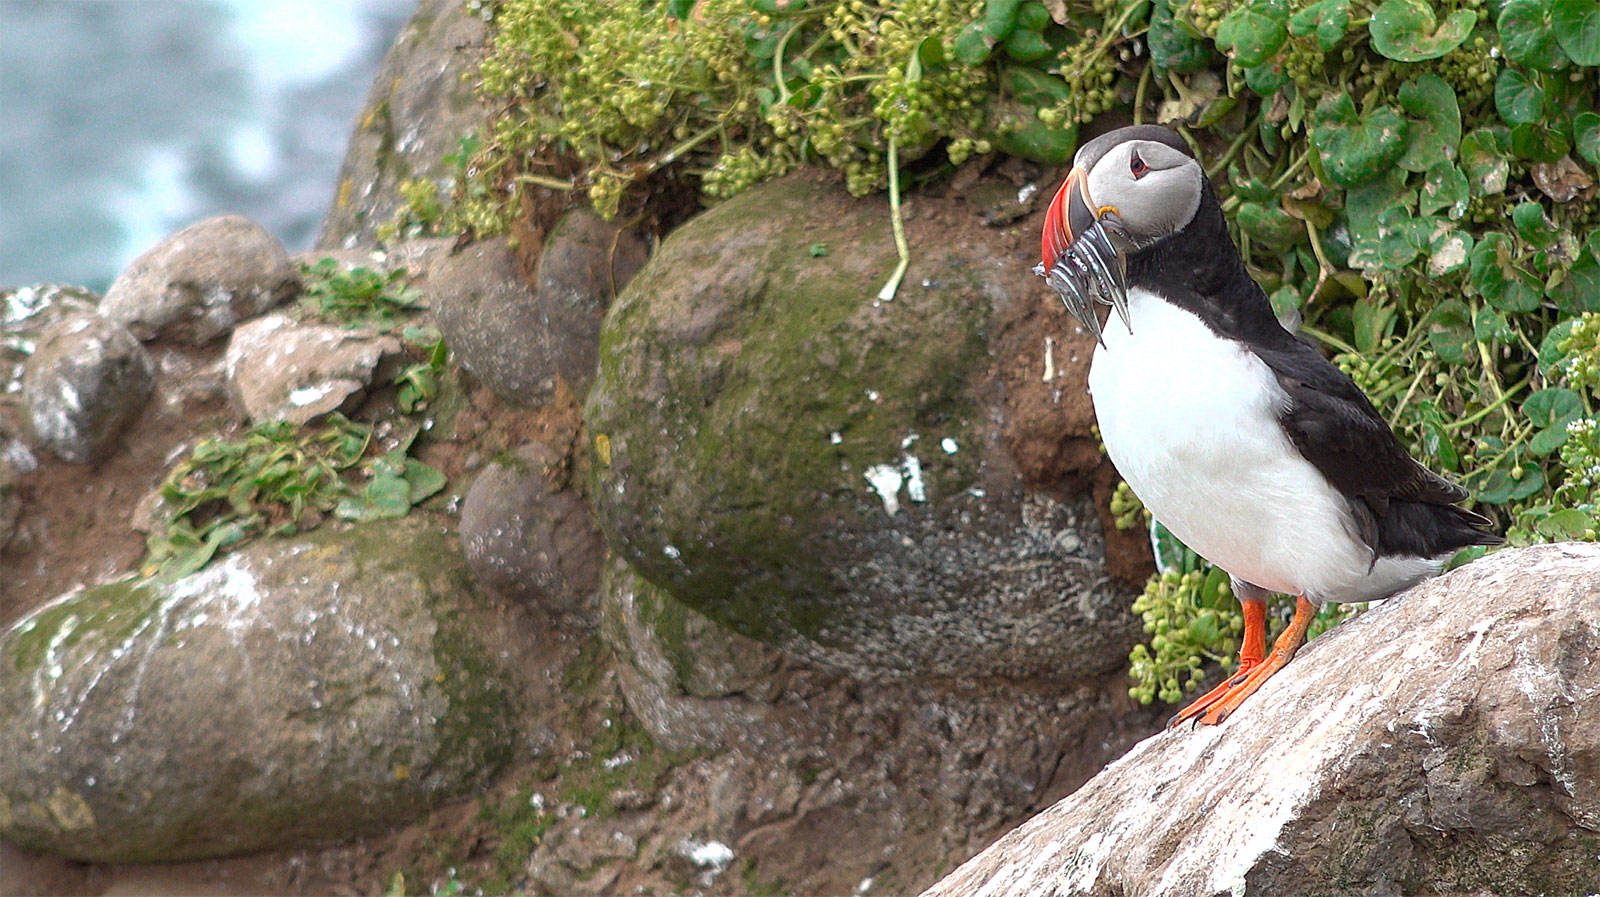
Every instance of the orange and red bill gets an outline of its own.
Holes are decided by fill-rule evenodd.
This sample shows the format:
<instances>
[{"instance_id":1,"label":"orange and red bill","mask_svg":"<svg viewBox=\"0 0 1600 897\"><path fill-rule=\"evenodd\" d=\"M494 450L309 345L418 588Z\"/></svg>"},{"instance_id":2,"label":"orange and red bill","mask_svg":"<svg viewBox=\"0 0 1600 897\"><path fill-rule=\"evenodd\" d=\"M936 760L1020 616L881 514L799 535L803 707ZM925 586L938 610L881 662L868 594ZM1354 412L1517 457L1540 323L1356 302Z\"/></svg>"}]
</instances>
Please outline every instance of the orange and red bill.
<instances>
[{"instance_id":1,"label":"orange and red bill","mask_svg":"<svg viewBox=\"0 0 1600 897\"><path fill-rule=\"evenodd\" d=\"M1058 294L1069 312L1103 344L1103 331L1091 302L1113 306L1131 333L1127 304L1127 291L1123 258L1110 240L1107 228L1121 228L1116 208L1095 205L1088 191L1087 174L1083 168L1074 167L1049 206L1041 240L1041 263L1035 269Z\"/></svg>"}]
</instances>

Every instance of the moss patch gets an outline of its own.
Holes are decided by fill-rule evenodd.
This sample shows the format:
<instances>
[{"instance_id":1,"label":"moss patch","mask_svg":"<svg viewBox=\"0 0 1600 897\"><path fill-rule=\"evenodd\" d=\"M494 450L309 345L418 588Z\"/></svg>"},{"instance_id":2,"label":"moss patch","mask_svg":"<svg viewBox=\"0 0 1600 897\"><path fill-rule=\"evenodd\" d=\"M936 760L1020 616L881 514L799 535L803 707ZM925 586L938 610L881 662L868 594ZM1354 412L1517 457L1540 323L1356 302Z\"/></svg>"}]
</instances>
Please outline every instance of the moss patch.
<instances>
[{"instance_id":1,"label":"moss patch","mask_svg":"<svg viewBox=\"0 0 1600 897\"><path fill-rule=\"evenodd\" d=\"M109 644L127 639L150 621L161 600L161 591L149 580L129 579L92 588L49 604L31 616L31 625L12 631L6 645L14 670L31 674L45 659L54 642L55 650L68 650L92 635Z\"/></svg>"}]
</instances>

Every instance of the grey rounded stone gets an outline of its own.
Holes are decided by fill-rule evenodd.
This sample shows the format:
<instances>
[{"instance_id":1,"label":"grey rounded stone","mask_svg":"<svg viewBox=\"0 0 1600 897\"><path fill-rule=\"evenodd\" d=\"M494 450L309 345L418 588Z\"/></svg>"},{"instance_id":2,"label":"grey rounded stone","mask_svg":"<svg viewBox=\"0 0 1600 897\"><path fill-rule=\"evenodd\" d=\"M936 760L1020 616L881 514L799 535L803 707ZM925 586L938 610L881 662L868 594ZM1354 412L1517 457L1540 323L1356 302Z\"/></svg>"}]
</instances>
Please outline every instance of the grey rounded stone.
<instances>
[{"instance_id":1,"label":"grey rounded stone","mask_svg":"<svg viewBox=\"0 0 1600 897\"><path fill-rule=\"evenodd\" d=\"M565 214L549 232L540 257L537 278L537 302L543 326L543 338L556 368L576 396L584 397L594 379L601 321L614 296L624 288L648 258L648 244L636 232L605 221L589 207L578 207Z\"/></svg>"},{"instance_id":2,"label":"grey rounded stone","mask_svg":"<svg viewBox=\"0 0 1600 897\"><path fill-rule=\"evenodd\" d=\"M95 311L100 299L99 294L77 286L49 283L43 283L0 290L0 394L9 394L19 388L26 362L37 346L40 335L53 323L70 314Z\"/></svg>"},{"instance_id":3,"label":"grey rounded stone","mask_svg":"<svg viewBox=\"0 0 1600 897\"><path fill-rule=\"evenodd\" d=\"M175 861L299 846L369 834L413 818L484 780L508 760L516 737L509 704L513 686L482 639L470 582L454 539L436 526L410 520L254 543L178 581L131 580L75 591L44 605L0 635L0 838L30 850L99 862Z\"/></svg>"},{"instance_id":4,"label":"grey rounded stone","mask_svg":"<svg viewBox=\"0 0 1600 897\"><path fill-rule=\"evenodd\" d=\"M82 464L99 463L115 449L121 430L141 413L155 386L154 363L139 342L125 328L94 313L77 312L60 319L41 334L36 349L26 365L21 389L28 424L36 439L63 460Z\"/></svg>"},{"instance_id":5,"label":"grey rounded stone","mask_svg":"<svg viewBox=\"0 0 1600 897\"><path fill-rule=\"evenodd\" d=\"M776 696L784 686L782 653L770 646L731 631L692 609L636 573L620 559L608 558L601 583L600 633L619 661L619 681L630 707L655 737L673 748L723 746L735 733L762 731L761 703Z\"/></svg>"},{"instance_id":6,"label":"grey rounded stone","mask_svg":"<svg viewBox=\"0 0 1600 897\"><path fill-rule=\"evenodd\" d=\"M559 484L565 458L558 452L540 443L531 443L487 465L473 483L463 500L459 530L466 560L481 584L503 595L538 605L556 613L577 612L591 608L598 585L605 545L581 496Z\"/></svg>"},{"instance_id":7,"label":"grey rounded stone","mask_svg":"<svg viewBox=\"0 0 1600 897\"><path fill-rule=\"evenodd\" d=\"M517 261L504 237L472 244L436 262L429 271L427 291L430 307L440 330L461 365L503 400L527 408L549 403L555 392L556 370L541 334L543 330L532 291L519 272Z\"/></svg>"},{"instance_id":8,"label":"grey rounded stone","mask_svg":"<svg viewBox=\"0 0 1600 897\"><path fill-rule=\"evenodd\" d=\"M236 406L252 421L286 420L299 425L334 410L349 410L361 401L372 382L385 380L384 366L392 368L404 352L400 340L370 328L347 328L330 325L295 321L289 316L273 314L247 322L232 332L225 355L225 371L230 394Z\"/></svg>"},{"instance_id":9,"label":"grey rounded stone","mask_svg":"<svg viewBox=\"0 0 1600 897\"><path fill-rule=\"evenodd\" d=\"M101 305L101 313L126 327L142 340L170 337L199 347L227 334L237 323L260 314L292 297L301 287L298 273L281 244L258 224L242 216L226 215L202 220L169 236L139 257L113 281Z\"/></svg>"},{"instance_id":10,"label":"grey rounded stone","mask_svg":"<svg viewBox=\"0 0 1600 897\"><path fill-rule=\"evenodd\" d=\"M916 240L913 266L892 303L872 298L897 259L883 202L849 199L838 186L804 174L760 185L692 219L668 237L606 315L599 372L584 409L593 452L591 501L609 543L633 568L692 608L735 630L860 676L988 676L1072 678L1112 671L1123 662L1139 626L1106 569L1105 542L1088 489L1029 487L1007 449L1005 394L996 378L995 321L1008 304L1034 301L1024 265L1007 263L1009 241L971 215L970 233ZM809 251L818 242L831 249L824 257Z\"/></svg>"}]
</instances>

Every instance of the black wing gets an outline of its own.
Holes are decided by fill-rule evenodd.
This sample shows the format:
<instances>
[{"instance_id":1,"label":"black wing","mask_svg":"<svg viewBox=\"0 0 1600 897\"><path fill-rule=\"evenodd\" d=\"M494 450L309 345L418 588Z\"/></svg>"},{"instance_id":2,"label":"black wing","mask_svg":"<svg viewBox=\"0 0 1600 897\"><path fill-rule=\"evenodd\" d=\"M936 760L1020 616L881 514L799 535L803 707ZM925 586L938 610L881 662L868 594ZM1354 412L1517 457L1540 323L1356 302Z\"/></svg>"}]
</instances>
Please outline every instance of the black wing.
<instances>
[{"instance_id":1,"label":"black wing","mask_svg":"<svg viewBox=\"0 0 1600 897\"><path fill-rule=\"evenodd\" d=\"M1483 530L1491 521L1454 505L1470 496L1466 489L1439 476L1412 458L1356 383L1309 345L1291 337L1268 348L1251 348L1273 372L1290 401L1280 415L1279 422L1295 447L1337 489L1351 499L1361 537L1374 553L1435 556L1473 544L1492 544L1499 539Z\"/></svg>"},{"instance_id":2,"label":"black wing","mask_svg":"<svg viewBox=\"0 0 1600 897\"><path fill-rule=\"evenodd\" d=\"M1405 500L1448 505L1467 499L1467 490L1433 473L1410 456L1373 405L1350 378L1311 347L1296 340L1283 347L1257 350L1291 400L1279 420L1295 446L1339 491L1362 498L1381 514L1389 500Z\"/></svg>"}]
</instances>

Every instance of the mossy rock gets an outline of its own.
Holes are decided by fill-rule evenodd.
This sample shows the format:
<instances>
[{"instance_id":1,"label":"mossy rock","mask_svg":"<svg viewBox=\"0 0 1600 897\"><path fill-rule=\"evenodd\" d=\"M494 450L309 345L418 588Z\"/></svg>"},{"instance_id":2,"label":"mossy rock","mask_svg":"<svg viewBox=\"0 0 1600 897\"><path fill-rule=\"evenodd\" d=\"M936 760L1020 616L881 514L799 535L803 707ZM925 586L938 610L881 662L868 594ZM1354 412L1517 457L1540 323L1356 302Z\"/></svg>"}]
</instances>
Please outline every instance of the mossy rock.
<instances>
[{"instance_id":1,"label":"mossy rock","mask_svg":"<svg viewBox=\"0 0 1600 897\"><path fill-rule=\"evenodd\" d=\"M481 781L508 760L515 737L508 680L474 631L470 582L454 538L433 524L404 520L254 544L173 583L138 578L69 593L24 617L0 637L0 837L22 847L81 860L123 862L186 860L306 845L372 833L413 818Z\"/></svg>"},{"instance_id":2,"label":"mossy rock","mask_svg":"<svg viewBox=\"0 0 1600 897\"><path fill-rule=\"evenodd\" d=\"M937 233L912 223L913 263L896 299L875 298L897 261L885 201L852 199L825 177L806 172L759 186L696 217L673 233L619 297L602 325L599 373L584 410L593 449L592 500L609 544L638 572L689 606L736 631L861 675L1074 675L1115 666L1128 643L1128 615L1103 573L1103 539L1086 498L1052 498L1025 490L1001 438L1005 412L988 330L999 306L1028 299L1014 239L982 227L971 214Z\"/></svg>"}]
</instances>

